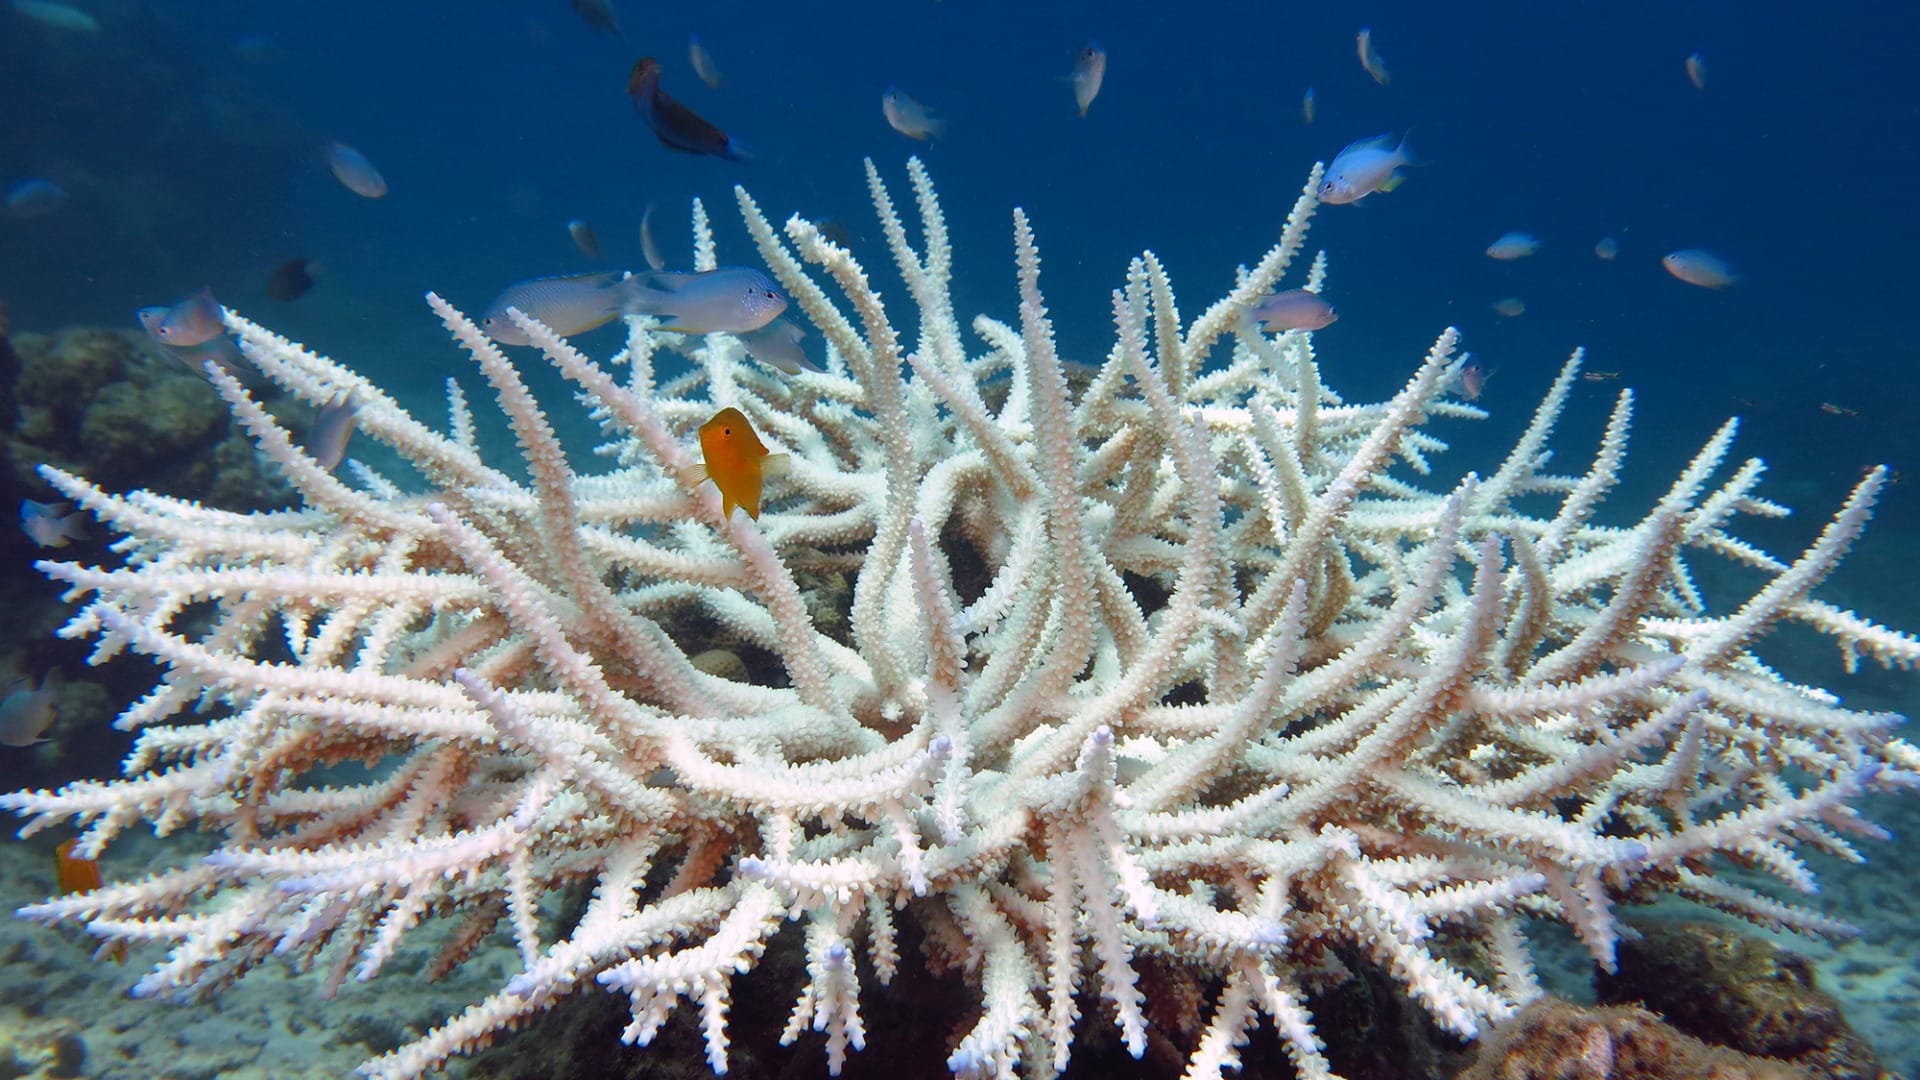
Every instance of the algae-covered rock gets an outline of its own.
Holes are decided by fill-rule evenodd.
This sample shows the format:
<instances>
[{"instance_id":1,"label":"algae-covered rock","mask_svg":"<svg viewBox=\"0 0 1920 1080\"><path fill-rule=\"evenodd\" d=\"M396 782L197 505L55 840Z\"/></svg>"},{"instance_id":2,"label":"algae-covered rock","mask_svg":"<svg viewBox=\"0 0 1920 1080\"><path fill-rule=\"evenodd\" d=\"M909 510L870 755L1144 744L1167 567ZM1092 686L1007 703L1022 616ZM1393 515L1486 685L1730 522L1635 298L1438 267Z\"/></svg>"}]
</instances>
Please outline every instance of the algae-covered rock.
<instances>
[{"instance_id":1,"label":"algae-covered rock","mask_svg":"<svg viewBox=\"0 0 1920 1080\"><path fill-rule=\"evenodd\" d=\"M1617 974L1596 977L1601 1000L1611 1003L1640 1002L1677 1027L1705 1041L1794 1064L1821 1080L1880 1080L1892 1076L1881 1065L1874 1051L1848 1024L1837 1001L1816 987L1812 965L1806 958L1729 927L1705 922L1648 921L1635 924L1641 936L1620 942Z\"/></svg>"}]
</instances>

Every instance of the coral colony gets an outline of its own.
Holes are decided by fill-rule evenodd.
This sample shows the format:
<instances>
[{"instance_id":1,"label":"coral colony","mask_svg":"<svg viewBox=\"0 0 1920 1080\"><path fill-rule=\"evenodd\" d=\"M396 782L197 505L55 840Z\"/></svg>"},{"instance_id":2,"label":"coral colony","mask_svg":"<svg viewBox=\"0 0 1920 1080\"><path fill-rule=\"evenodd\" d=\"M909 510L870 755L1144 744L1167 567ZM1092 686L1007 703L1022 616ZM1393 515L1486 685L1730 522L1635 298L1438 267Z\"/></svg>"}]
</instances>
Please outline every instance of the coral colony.
<instances>
[{"instance_id":1,"label":"coral colony","mask_svg":"<svg viewBox=\"0 0 1920 1080\"><path fill-rule=\"evenodd\" d=\"M1863 793L1912 785L1920 751L1890 734L1899 717L1853 710L1766 667L1749 648L1783 620L1832 636L1848 659L1911 667L1920 643L1812 597L1865 525L1885 474L1869 472L1803 554L1781 559L1733 535L1733 518L1787 512L1758 495L1759 460L1724 468L1735 426L1721 427L1638 525L1595 523L1626 452L1633 396L1623 391L1585 468L1550 470L1547 442L1581 364L1572 356L1506 460L1451 484L1427 480L1442 444L1426 421L1484 416L1457 393L1466 362L1448 328L1390 402L1350 404L1325 385L1307 332L1262 335L1243 315L1298 263L1322 172L1315 168L1278 244L1200 317L1184 322L1163 267L1145 253L1112 296L1113 346L1071 392L1042 298L1035 232L1016 210L1018 323L976 316L966 336L949 301L950 243L931 183L913 161L920 251L870 163L868 185L912 303L884 302L860 263L798 216L778 235L743 190L738 203L763 260L828 346L830 373L785 377L754 364L726 334L690 341L693 373L657 382L651 358L672 337L634 319L626 350L603 367L516 310L516 324L597 410L611 466L579 474L503 351L440 297L429 302L485 375L522 448L526 476L483 459L458 385L444 433L416 420L361 375L229 314L244 353L271 379L313 406L351 394L363 433L389 445L427 481L421 494L359 465L353 486L311 461L230 375L209 377L305 499L301 510L238 515L144 492L116 496L52 468L53 485L121 535L122 567L41 563L80 606L64 633L153 658L165 674L118 722L140 736L122 779L8 796L29 832L72 821L89 856L134 824L214 831L219 847L199 863L27 907L29 918L82 924L103 942L168 946L134 993L192 998L276 958L370 980L423 922L447 969L497 930L518 949L517 974L459 1015L362 1067L368 1077L414 1077L574 994L609 991L631 998L626 1041L646 1045L677 1006L696 1010L713 1071L726 1068L731 987L790 920L804 928L805 974L784 1035L823 1032L831 1071L864 1043L861 1001L908 963L964 974L979 1006L954 1018L945 1064L958 1076L1046 1075L1068 1064L1076 1024L1113 1025L1135 1055L1145 1046L1147 990L1177 983L1205 996L1188 1075L1218 1076L1255 1024L1271 1021L1304 1077L1332 1075L1306 999L1359 956L1381 966L1447 1031L1472 1038L1540 996L1526 926L1542 917L1568 923L1602 968L1614 963L1617 906L1672 894L1772 927L1837 934L1845 924L1723 876L1754 867L1811 893L1807 849L1853 858ZM792 469L768 481L765 513L721 517L719 493L698 477L696 427L735 406ZM1730 611L1707 612L1689 567L1702 552L1764 572L1767 584ZM554 918L558 892L591 887L577 923ZM714 266L712 235L697 206L698 267ZM907 922L925 944L914 958L895 946Z\"/></svg>"}]
</instances>

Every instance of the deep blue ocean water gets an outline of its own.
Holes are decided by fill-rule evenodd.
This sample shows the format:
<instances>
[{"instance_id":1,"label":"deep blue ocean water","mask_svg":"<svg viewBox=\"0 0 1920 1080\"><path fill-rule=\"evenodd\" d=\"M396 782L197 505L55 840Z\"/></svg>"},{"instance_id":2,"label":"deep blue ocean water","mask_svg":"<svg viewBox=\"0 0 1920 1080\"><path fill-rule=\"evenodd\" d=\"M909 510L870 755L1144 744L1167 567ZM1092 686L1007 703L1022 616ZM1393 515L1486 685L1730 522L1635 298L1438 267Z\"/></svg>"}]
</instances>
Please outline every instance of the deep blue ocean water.
<instances>
[{"instance_id":1,"label":"deep blue ocean water","mask_svg":"<svg viewBox=\"0 0 1920 1080\"><path fill-rule=\"evenodd\" d=\"M0 187L41 176L68 189L70 202L43 220L0 219L0 292L18 329L131 324L133 308L173 300L203 285L253 319L360 368L436 419L443 378L471 372L419 298L431 288L476 313L507 283L530 276L642 265L635 228L650 202L670 261L685 262L687 202L701 197L717 223L723 263L753 260L731 194L742 183L777 222L792 212L845 222L882 289L904 299L867 203L860 159L871 156L906 204L905 157L921 154L939 187L956 246L958 311L1015 317L1009 209L1027 208L1045 256L1043 283L1067 356L1097 361L1110 341L1107 294L1143 248L1164 259L1190 319L1271 245L1310 165L1364 136L1406 131L1424 162L1397 191L1319 213L1309 246L1328 249L1339 321L1316 339L1326 382L1355 400L1391 394L1446 324L1495 372L1484 400L1494 420L1437 430L1457 443L1440 475L1494 468L1560 364L1576 345L1615 380L1582 384L1556 446L1582 468L1616 391L1638 392L1633 447L1614 520L1639 516L1726 415L1743 417L1737 456L1764 455L1795 518L1742 530L1783 555L1807 542L1867 464L1884 461L1912 478L1889 488L1875 528L1825 595L1888 623L1920 628L1920 594L1907 561L1920 534L1920 463L1912 403L1920 346L1912 265L1920 239L1920 102L1909 66L1920 5L1759 3L1192 4L983 2L618 4L623 35L596 34L560 0L537 3L266 5L225 0L170 4L75 0L102 24L94 35L43 26L0 6ZM752 148L746 164L674 154L655 142L624 94L629 67L644 53L663 58L668 90ZM1676 282L1659 265L1666 251L1699 245L1724 254L1745 279L1718 293ZM894 83L948 118L948 136L928 145L888 129L878 99ZM392 186L384 200L355 197L328 173L321 149L336 138L368 154ZM1062 79L1089 36L1110 54L1104 90L1082 120ZM263 285L272 266L296 254L323 264L319 286L293 304L268 299ZM1870 704L1910 708L1908 679L1873 675L1837 688ZM1511 264L1486 258L1485 245L1514 228L1540 236L1542 252ZM686 63L687 36L698 33L730 81L709 90ZM1355 59L1354 34L1368 25L1394 79L1377 86ZM595 264L574 251L563 226L574 217L596 225L606 256ZM1828 644L1794 658L1823 677L1836 667ZM1708 65L1705 90L1690 86L1682 61L1697 51ZM1500 318L1489 304L1509 295L1526 301L1523 317ZM611 329L584 341L599 356L619 347ZM1317 122L1302 123L1299 100L1316 90ZM1594 241L1613 235L1619 258L1597 260Z\"/></svg>"},{"instance_id":2,"label":"deep blue ocean water","mask_svg":"<svg viewBox=\"0 0 1920 1080\"><path fill-rule=\"evenodd\" d=\"M859 159L871 155L904 196L903 158L921 153L940 187L959 250L960 311L1012 314L1008 209L1024 205L1039 228L1049 295L1068 354L1098 357L1107 342L1107 293L1142 248L1160 254L1193 313L1269 245L1309 166L1357 137L1408 130L1426 164L1397 192L1322 212L1311 240L1330 250L1340 322L1323 336L1330 384L1362 398L1389 392L1441 327L1455 322L1496 377L1488 394L1503 432L1575 344L1641 392L1638 454L1681 454L1731 411L1748 418L1747 440L1789 476L1829 482L1869 462L1910 457L1900 384L1919 349L1906 307L1920 214L1902 188L1916 172L1919 104L1896 44L1920 29L1912 7L1709 4L1238 5L950 3L621 5L622 37L594 33L562 1L419 6L104 3L88 4L103 29L76 35L0 11L0 184L44 175L74 194L51 218L0 221L0 291L24 329L127 321L131 309L211 285L226 304L408 388L430 393L459 362L418 299L429 288L475 310L513 279L593 268L569 245L563 223L578 216L597 225L609 268L639 265L635 227L646 204L657 203L670 258L684 258L686 202L701 196L721 226L722 259L750 258L729 189L743 183L776 220L794 211L846 221L884 285L895 285L867 209ZM644 52L665 59L667 88L753 149L747 164L673 154L654 142L623 93L629 67ZM1682 285L1660 270L1659 255L1691 245L1721 251L1746 277L1723 294ZM321 147L334 138L361 148L387 176L392 194L375 202L349 194L324 168ZM946 139L917 143L887 128L877 99L895 83L951 120ZM1086 38L1098 37L1112 57L1103 93L1083 121L1061 80ZM293 254L322 263L321 286L290 306L263 296L268 269ZM1507 229L1531 230L1547 245L1533 259L1498 264L1481 252ZM1354 32L1370 25L1394 80L1378 87L1355 60ZM717 92L697 82L685 58L697 32L730 78ZM1705 92L1688 85L1682 60L1697 50L1709 65ZM1503 320L1488 305L1508 295L1527 302L1523 318ZM1590 248L1604 234L1620 239L1619 260L1601 263ZM1319 120L1302 124L1299 99L1313 86ZM1822 413L1824 400L1862 415Z\"/></svg>"}]
</instances>

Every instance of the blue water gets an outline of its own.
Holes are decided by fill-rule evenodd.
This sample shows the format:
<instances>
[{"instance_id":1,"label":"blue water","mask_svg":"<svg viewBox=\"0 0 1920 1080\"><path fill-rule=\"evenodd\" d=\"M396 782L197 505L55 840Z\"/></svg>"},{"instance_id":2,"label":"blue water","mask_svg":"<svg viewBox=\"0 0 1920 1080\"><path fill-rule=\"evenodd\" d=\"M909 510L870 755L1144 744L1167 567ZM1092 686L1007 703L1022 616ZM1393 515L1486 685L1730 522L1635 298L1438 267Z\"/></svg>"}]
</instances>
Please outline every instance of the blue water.
<instances>
[{"instance_id":1,"label":"blue water","mask_svg":"<svg viewBox=\"0 0 1920 1080\"><path fill-rule=\"evenodd\" d=\"M97 35L44 27L0 6L0 189L39 176L66 187L70 202L39 221L0 216L0 290L18 330L131 323L133 308L171 301L204 285L250 317L360 368L436 419L443 379L471 371L419 299L430 288L476 313L508 282L535 275L642 265L635 228L650 202L670 262L687 261L687 202L701 197L716 221L723 263L753 260L731 193L741 183L776 222L792 212L843 221L883 291L905 300L867 203L860 161L872 157L906 204L905 157L921 154L939 186L957 251L956 309L1014 318L1009 210L1023 205L1039 230L1047 295L1067 356L1097 362L1109 342L1107 294L1143 248L1163 258L1191 319L1271 245L1309 167L1358 137L1407 132L1424 162L1397 191L1319 213L1309 246L1329 250L1340 321L1317 337L1326 383L1359 401L1392 393L1444 325L1458 325L1488 370L1490 423L1436 429L1458 445L1439 475L1492 469L1566 355L1578 345L1610 380L1581 384L1558 446L1568 470L1582 469L1618 388L1638 393L1629 471L1608 512L1637 518L1726 415L1744 418L1738 452L1771 462L1770 494L1800 509L1793 519L1739 530L1784 555L1808 541L1866 464L1885 462L1915 478L1889 487L1876 528L1824 594L1897 626L1920 627L1920 595L1905 560L1920 532L1912 368L1920 356L1912 266L1920 240L1920 102L1909 67L1920 5L1767 3L1181 4L907 0L892 4L619 3L623 36L595 34L562 1L452 4L76 1L102 23ZM746 164L675 154L657 144L624 95L628 68L643 53L665 60L667 89L752 149ZM1668 250L1699 246L1719 251L1745 275L1738 288L1714 293L1675 281L1658 263ZM919 144L887 128L878 99L894 83L950 120L947 138ZM335 138L361 149L384 173L392 193L377 202L352 195L328 173L321 149ZM1111 55L1104 91L1081 120L1063 79L1088 36ZM319 286L292 304L265 295L270 268L294 255L321 263ZM1905 679L1874 675L1838 686L1852 701L1910 709ZM1540 236L1542 253L1511 264L1487 259L1485 245L1514 228ZM1355 60L1354 34L1368 25L1394 79L1379 87ZM700 84L685 59L696 32L730 80L718 91ZM569 218L595 224L606 258L589 263L567 239ZM1831 645L1814 643L1795 661L1823 679L1835 669ZM1708 63L1704 92L1688 84L1682 61L1698 50ZM1512 320L1489 309L1510 295L1528 306ZM1619 259L1598 261L1594 241L1617 236ZM1300 98L1316 89L1318 122L1301 122ZM605 330L584 342L602 356L618 346Z\"/></svg>"},{"instance_id":2,"label":"blue water","mask_svg":"<svg viewBox=\"0 0 1920 1080\"><path fill-rule=\"evenodd\" d=\"M960 242L963 310L1009 311L1008 208L1025 205L1040 229L1051 297L1070 351L1103 352L1105 292L1144 246L1162 255L1194 311L1269 243L1308 165L1357 137L1408 129L1429 164L1395 194L1324 212L1313 239L1332 250L1341 324L1328 341L1334 383L1361 394L1387 390L1441 325L1457 321L1499 377L1494 400L1533 393L1541 370L1578 343L1645 392L1647 416L1667 422L1744 399L1777 458L1801 422L1857 445L1900 433L1894 402L1873 391L1916 351L1902 308L1919 219L1900 186L1916 173L1915 95L1895 43L1912 37L1920 18L1892 4L1829 15L1796 5L1604 5L1579 13L1518 4L1289 5L1266 12L1117 4L901 3L842 10L775 4L624 5L622 39L594 33L561 2L409 8L353 2L276 9L220 1L188 5L94 4L103 31L79 36L0 12L0 179L53 176L76 195L53 219L0 222L0 291L25 327L124 322L130 308L212 284L223 300L306 339L387 342L394 364L437 336L416 300L429 287L476 308L516 277L586 268L562 229L575 216L597 224L611 265L636 265L635 224L648 201L674 219L697 194L722 222L723 256L749 256L731 211L730 185L745 183L770 213L841 218L872 244L858 159L871 155L891 177L914 151L932 166ZM670 154L638 122L623 92L628 66L643 51L667 59L667 88L753 148L747 165ZM1683 245L1721 250L1748 278L1724 295L1684 287L1660 272L1657 256ZM949 138L929 147L891 132L877 108L880 90L895 82L951 119ZM393 194L377 203L352 196L327 174L319 148L336 137L364 150L388 176ZM1110 77L1089 118L1077 120L1061 78L1090 34L1110 50ZM323 263L323 285L294 306L268 301L260 290L269 267L296 253ZM1541 235L1546 251L1517 265L1490 262L1481 249L1512 227ZM731 81L711 92L687 68L685 39L699 32ZM1377 87L1355 61L1353 35L1369 24L1395 78ZM1688 86L1681 60L1698 49L1710 65L1706 92ZM1829 398L1865 414L1846 425L1805 410ZM1524 318L1503 322L1486 305L1510 294L1529 304ZM1601 264L1589 251L1603 234L1620 237L1621 259ZM1297 102L1309 84L1318 91L1319 122L1302 125ZM406 359L407 376L452 360Z\"/></svg>"},{"instance_id":3,"label":"blue water","mask_svg":"<svg viewBox=\"0 0 1920 1080\"><path fill-rule=\"evenodd\" d=\"M650 202L670 261L687 260L686 206L699 196L717 221L723 262L754 259L733 207L732 185L745 185L776 222L793 212L845 222L880 286L904 300L866 201L860 158L873 157L905 203L904 158L922 154L940 187L958 253L957 310L1013 318L1009 209L1025 206L1040 232L1047 294L1067 356L1097 361L1109 341L1107 293L1146 247L1169 266L1189 319L1271 244L1309 166L1359 137L1406 131L1424 162L1398 191L1321 212L1310 241L1329 250L1340 321L1320 336L1327 383L1358 400L1391 393L1443 325L1456 324L1488 370L1492 423L1442 430L1460 449L1443 473L1490 469L1561 361L1578 344L1616 381L1582 385L1558 447L1577 468L1619 386L1639 392L1631 469L1614 504L1622 517L1640 514L1724 416L1743 416L1739 454L1764 454L1796 519L1751 534L1783 553L1804 543L1864 466L1880 461L1920 475L1903 391L1920 347L1908 306L1920 216L1904 187L1920 170L1920 108L1899 45L1920 31L1914 7L1713 4L1287 6L976 2L837 5L621 3L622 37L595 33L562 2L406 6L367 2L275 6L213 0L181 5L90 2L101 32L77 35L0 10L0 182L47 176L73 193L67 206L41 221L0 220L0 294L23 330L82 323L129 325L130 311L211 285L224 303L366 371L435 416L443 378L469 370L419 300L429 288L476 312L505 284L528 276L641 265L635 227ZM1900 560L1920 522L1910 486L1891 487L1875 535L1836 583L1841 601L1871 594L1878 617L1920 626L1920 599ZM650 52L666 61L665 87L752 149L746 164L670 153L648 133L623 92L633 59ZM1714 293L1674 281L1658 264L1665 251L1697 245L1719 251L1745 275L1739 288ZM375 202L351 194L327 172L321 148L336 138L363 150L386 175L392 194ZM950 120L944 140L921 144L888 128L878 98L895 83ZM1089 36L1110 52L1108 78L1087 119L1076 118L1064 76ZM296 254L319 262L320 285L290 305L264 295L270 268ZM1545 250L1513 264L1486 259L1484 246L1511 228L1538 234ZM1367 24L1394 77L1379 87L1355 59L1354 33ZM699 83L685 57L697 32L729 79L719 91ZM606 258L588 263L563 229L572 217L595 223ZM1706 90L1689 85L1682 62L1697 50L1708 63ZM1510 295L1527 303L1523 317L1502 319L1488 305ZM1617 261L1595 259L1592 244L1610 234L1621 243ZM1303 124L1298 103L1312 85L1318 122ZM611 329L586 341L602 355L617 346Z\"/></svg>"}]
</instances>

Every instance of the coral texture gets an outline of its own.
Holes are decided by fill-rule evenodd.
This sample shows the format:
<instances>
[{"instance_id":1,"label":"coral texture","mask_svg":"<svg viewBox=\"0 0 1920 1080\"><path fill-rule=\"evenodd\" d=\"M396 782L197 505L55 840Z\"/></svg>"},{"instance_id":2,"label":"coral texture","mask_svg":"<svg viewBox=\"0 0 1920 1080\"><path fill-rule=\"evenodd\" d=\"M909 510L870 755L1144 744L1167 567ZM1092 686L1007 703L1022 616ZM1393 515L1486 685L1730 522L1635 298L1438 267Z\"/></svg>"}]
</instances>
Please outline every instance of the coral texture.
<instances>
[{"instance_id":1,"label":"coral texture","mask_svg":"<svg viewBox=\"0 0 1920 1080\"><path fill-rule=\"evenodd\" d=\"M1596 981L1603 1002L1644 1004L1680 1029L1706 1041L1754 1055L1793 1063L1820 1080L1878 1080L1889 1075L1872 1049L1849 1025L1838 1002L1817 987L1812 964L1804 957L1728 927L1709 923L1635 920L1636 935L1622 940L1616 973L1602 973Z\"/></svg>"},{"instance_id":2,"label":"coral texture","mask_svg":"<svg viewBox=\"0 0 1920 1080\"><path fill-rule=\"evenodd\" d=\"M1515 1017L1497 1026L1478 1049L1474 1063L1459 1075L1459 1080L1817 1080L1818 1075L1782 1062L1755 1057L1705 1043L1672 1027L1653 1014L1635 1007L1582 1007L1556 998L1541 998Z\"/></svg>"},{"instance_id":3,"label":"coral texture","mask_svg":"<svg viewBox=\"0 0 1920 1080\"><path fill-rule=\"evenodd\" d=\"M124 566L42 563L80 605L65 633L155 658L165 674L118 722L141 733L122 779L8 796L31 830L77 822L88 855L137 822L219 834L205 862L26 908L30 918L81 923L105 941L168 946L134 991L177 998L213 992L273 958L323 968L325 984L375 977L423 921L446 927L442 971L501 930L522 970L484 1000L363 1068L369 1077L414 1076L592 985L630 998L625 1041L646 1044L683 1000L697 1011L712 1069L724 1069L732 985L788 920L803 928L806 976L785 1034L821 1033L832 1072L864 1044L862 995L912 961L965 972L978 1008L955 1016L945 1065L966 1077L1064 1069L1079 1025L1111 1025L1138 1056L1149 1024L1141 971L1184 966L1205 976L1188 1075L1217 1076L1264 1014L1306 1078L1332 1075L1304 999L1355 954L1381 965L1448 1031L1471 1038L1540 995L1523 926L1528 915L1565 919L1604 967L1614 963L1616 903L1673 893L1774 926L1843 933L1844 924L1718 877L1727 859L1812 889L1801 848L1850 854L1861 794L1910 784L1920 754L1890 733L1898 717L1857 711L1762 666L1749 647L1783 619L1813 625L1854 657L1910 666L1920 645L1810 595L1863 529L1885 475L1868 474L1804 554L1779 560L1728 531L1736 516L1785 512L1757 495L1758 460L1722 472L1734 425L1719 428L1642 522L1623 528L1594 520L1624 458L1633 397L1623 392L1585 470L1550 471L1547 440L1579 372L1575 353L1507 459L1451 485L1421 484L1444 445L1425 425L1484 415L1457 395L1465 361L1449 328L1389 402L1348 404L1323 383L1310 333L1259 334L1244 312L1298 263L1321 171L1316 167L1276 247L1190 323L1157 259L1143 254L1111 297L1115 343L1082 389L1070 394L1042 295L1034 231L1015 211L1017 320L975 317L971 354L950 301L951 245L930 181L914 162L919 248L872 165L868 183L910 303L886 303L854 256L797 216L778 234L743 190L736 197L760 256L828 347L828 373L784 377L759 367L724 333L685 343L634 319L625 350L604 367L517 311L515 323L598 411L610 465L580 473L508 358L459 310L429 301L486 378L522 449L525 473L482 459L465 393L452 384L446 432L419 423L363 376L229 314L243 351L271 381L311 405L351 392L364 434L388 444L425 480L319 469L229 375L214 384L305 500L299 510L241 515L139 492L115 496L58 469L47 477L123 538ZM792 469L770 481L762 517L727 516L697 468L694 429L724 407L738 407ZM1728 613L1707 612L1688 568L1702 554L1764 570L1766 585ZM1434 945L1443 936L1492 958L1478 975ZM656 349L685 348L692 372L656 377ZM695 205L696 266L715 265L712 231ZM578 920L557 918L560 890L591 887ZM900 955L901 920L918 929L921 961ZM1299 277L1319 290L1324 256Z\"/></svg>"}]
</instances>

